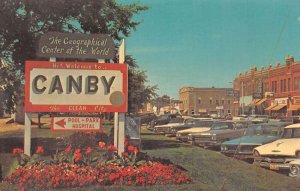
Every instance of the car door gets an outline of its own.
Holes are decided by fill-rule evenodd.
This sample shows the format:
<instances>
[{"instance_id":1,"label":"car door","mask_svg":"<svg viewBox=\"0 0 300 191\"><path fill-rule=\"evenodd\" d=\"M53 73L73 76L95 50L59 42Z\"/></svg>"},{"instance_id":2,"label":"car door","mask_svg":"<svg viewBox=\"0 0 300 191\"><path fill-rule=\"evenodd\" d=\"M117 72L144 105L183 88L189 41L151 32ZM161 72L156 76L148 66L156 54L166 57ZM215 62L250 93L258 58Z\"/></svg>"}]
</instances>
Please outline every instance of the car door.
<instances>
[{"instance_id":1,"label":"car door","mask_svg":"<svg viewBox=\"0 0 300 191\"><path fill-rule=\"evenodd\" d=\"M243 136L245 131L245 126L246 128L245 124L241 123L234 123L233 126L232 136L231 136L232 138L230 139L237 138Z\"/></svg>"}]
</instances>

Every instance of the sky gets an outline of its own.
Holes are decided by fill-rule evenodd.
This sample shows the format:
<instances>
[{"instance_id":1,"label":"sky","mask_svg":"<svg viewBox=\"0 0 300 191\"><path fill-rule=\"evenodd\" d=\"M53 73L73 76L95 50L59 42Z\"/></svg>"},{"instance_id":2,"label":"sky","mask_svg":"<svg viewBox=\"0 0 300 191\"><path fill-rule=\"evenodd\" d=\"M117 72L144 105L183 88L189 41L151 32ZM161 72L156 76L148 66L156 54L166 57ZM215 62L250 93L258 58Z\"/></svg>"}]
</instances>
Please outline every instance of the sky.
<instances>
[{"instance_id":1,"label":"sky","mask_svg":"<svg viewBox=\"0 0 300 191\"><path fill-rule=\"evenodd\" d=\"M117 0L117 2L128 4L138 2L151 8L135 16L133 20L143 22L126 39L126 53L134 57L141 69L145 71L149 81L148 85L156 85L160 88L156 91L160 95L168 95L175 99L179 98L179 89L186 86L197 87L232 87L232 81L240 72L244 73L255 65L259 70L262 66L266 67L270 64L274 65L278 61L284 64L284 58L289 55L293 55L296 61L300 61L300 0L185 0Z\"/></svg>"}]
</instances>

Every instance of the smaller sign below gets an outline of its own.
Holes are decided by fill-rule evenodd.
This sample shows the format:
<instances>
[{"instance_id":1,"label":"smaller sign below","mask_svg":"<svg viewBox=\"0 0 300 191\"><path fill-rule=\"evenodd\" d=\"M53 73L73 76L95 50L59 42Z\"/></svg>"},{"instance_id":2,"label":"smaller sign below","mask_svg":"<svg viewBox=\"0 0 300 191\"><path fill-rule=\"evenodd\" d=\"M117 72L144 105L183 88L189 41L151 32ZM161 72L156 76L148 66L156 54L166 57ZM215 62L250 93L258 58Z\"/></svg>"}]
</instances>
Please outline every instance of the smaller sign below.
<instances>
[{"instance_id":1,"label":"smaller sign below","mask_svg":"<svg viewBox=\"0 0 300 191\"><path fill-rule=\"evenodd\" d=\"M102 128L101 118L99 117L52 117L51 123L51 127L52 131L100 131Z\"/></svg>"}]
</instances>

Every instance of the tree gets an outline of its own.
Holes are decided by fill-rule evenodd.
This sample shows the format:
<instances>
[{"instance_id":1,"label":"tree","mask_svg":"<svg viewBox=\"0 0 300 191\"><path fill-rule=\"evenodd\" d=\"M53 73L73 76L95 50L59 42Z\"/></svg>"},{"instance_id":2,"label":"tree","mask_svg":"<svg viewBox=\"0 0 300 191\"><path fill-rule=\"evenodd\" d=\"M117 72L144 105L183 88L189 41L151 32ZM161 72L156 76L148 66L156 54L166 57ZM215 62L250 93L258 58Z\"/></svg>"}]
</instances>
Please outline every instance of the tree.
<instances>
[{"instance_id":1,"label":"tree","mask_svg":"<svg viewBox=\"0 0 300 191\"><path fill-rule=\"evenodd\" d=\"M110 34L118 45L121 39L128 36L135 29L139 22L133 21L133 16L144 10L148 10L146 6L142 6L138 3L128 4L119 4L112 0L72 0L72 3L68 0L51 1L37 0L3 0L0 7L0 58L11 64L4 66L1 61L0 67L1 71L0 80L0 88L4 93L4 100L7 112L12 112L14 103L17 101L17 95L19 95L24 81L24 65L25 60L42 60L35 56L35 50L39 37L43 34L49 31L67 32L71 33L78 32L89 34L96 33ZM146 76L143 72L135 70L130 73L132 78L138 78L142 79ZM131 88L131 92L136 90ZM147 93L146 90L141 93Z\"/></svg>"},{"instance_id":2,"label":"tree","mask_svg":"<svg viewBox=\"0 0 300 191\"><path fill-rule=\"evenodd\" d=\"M154 99L152 101L157 108L157 111L160 111L160 109L166 106L170 106L171 100L170 96L166 95L164 95L160 97L157 97Z\"/></svg>"},{"instance_id":3,"label":"tree","mask_svg":"<svg viewBox=\"0 0 300 191\"><path fill-rule=\"evenodd\" d=\"M128 79L128 93L129 91L128 98L128 107L129 105L128 111L131 113L137 113L139 110L146 102L151 100L151 98L155 97L158 95L154 92L157 88L157 86L152 86L146 85L147 79L147 75L146 77L145 71L140 70L137 64L136 65L136 60L134 59L130 56L126 56L126 61L125 61L128 65L129 66Z\"/></svg>"}]
</instances>

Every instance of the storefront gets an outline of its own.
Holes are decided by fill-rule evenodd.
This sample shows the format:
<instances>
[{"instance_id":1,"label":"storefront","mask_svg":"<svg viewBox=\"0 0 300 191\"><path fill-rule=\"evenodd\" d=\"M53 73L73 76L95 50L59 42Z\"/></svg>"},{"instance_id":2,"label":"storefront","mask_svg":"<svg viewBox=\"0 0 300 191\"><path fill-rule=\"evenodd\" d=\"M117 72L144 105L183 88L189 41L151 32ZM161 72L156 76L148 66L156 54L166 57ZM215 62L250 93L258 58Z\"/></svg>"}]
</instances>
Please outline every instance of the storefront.
<instances>
[{"instance_id":1,"label":"storefront","mask_svg":"<svg viewBox=\"0 0 300 191\"><path fill-rule=\"evenodd\" d=\"M290 99L290 103L288 108L287 111L289 116L296 116L300 115L300 96L295 96Z\"/></svg>"},{"instance_id":2,"label":"storefront","mask_svg":"<svg viewBox=\"0 0 300 191\"><path fill-rule=\"evenodd\" d=\"M288 98L276 98L278 99L271 100L271 105L269 107L265 108L265 111L269 111L269 115L275 118L280 118L286 116L287 110L287 108Z\"/></svg>"}]
</instances>

